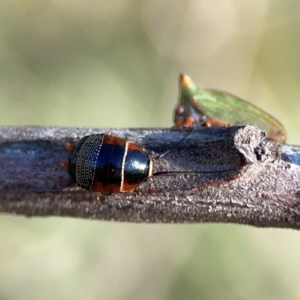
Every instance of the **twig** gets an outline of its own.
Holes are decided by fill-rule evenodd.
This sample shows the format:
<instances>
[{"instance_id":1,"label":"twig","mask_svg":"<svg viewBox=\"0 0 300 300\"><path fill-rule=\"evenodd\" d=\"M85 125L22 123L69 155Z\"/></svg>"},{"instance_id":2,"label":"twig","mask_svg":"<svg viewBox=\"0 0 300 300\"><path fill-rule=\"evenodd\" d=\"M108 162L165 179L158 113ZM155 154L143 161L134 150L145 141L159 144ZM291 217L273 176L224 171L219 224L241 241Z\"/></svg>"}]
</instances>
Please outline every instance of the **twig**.
<instances>
[{"instance_id":1,"label":"twig","mask_svg":"<svg viewBox=\"0 0 300 300\"><path fill-rule=\"evenodd\" d=\"M105 129L26 127L0 127L0 211L31 216L70 216L95 219L140 222L228 222L265 227L300 228L300 147L273 143L264 141L262 132L253 126L225 128L201 128L190 135L182 143L177 142L187 134L186 130L176 131L164 129ZM68 159L68 152L63 145L63 141L76 142L77 138L88 134L101 132L111 133L128 139L143 146L154 157L171 148L171 152L154 162L154 172L182 171L182 173L161 175L150 178L132 193L120 193L108 195L91 193L74 186L66 169L60 168L59 163Z\"/></svg>"}]
</instances>

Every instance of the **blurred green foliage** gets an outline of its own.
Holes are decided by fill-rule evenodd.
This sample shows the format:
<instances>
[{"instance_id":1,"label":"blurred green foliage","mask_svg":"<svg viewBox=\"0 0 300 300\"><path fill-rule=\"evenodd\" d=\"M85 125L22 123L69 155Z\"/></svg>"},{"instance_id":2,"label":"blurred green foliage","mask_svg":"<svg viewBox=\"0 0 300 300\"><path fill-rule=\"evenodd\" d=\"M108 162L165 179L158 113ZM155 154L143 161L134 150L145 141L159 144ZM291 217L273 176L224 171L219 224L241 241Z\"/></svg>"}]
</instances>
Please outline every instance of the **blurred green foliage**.
<instances>
[{"instance_id":1,"label":"blurred green foliage","mask_svg":"<svg viewBox=\"0 0 300 300\"><path fill-rule=\"evenodd\" d=\"M1 0L0 8L0 125L46 125L112 127L171 127L173 109L177 100L177 79L180 72L188 74L200 85L228 91L247 99L278 118L287 127L289 143L299 143L300 109L300 1L285 1L191 0L187 1L171 0L158 1L142 0L83 1ZM1 215L0 223L0 299L192 299L299 299L300 237L296 231L269 229L265 230L233 225L160 225L128 224L57 218L26 218Z\"/></svg>"}]
</instances>

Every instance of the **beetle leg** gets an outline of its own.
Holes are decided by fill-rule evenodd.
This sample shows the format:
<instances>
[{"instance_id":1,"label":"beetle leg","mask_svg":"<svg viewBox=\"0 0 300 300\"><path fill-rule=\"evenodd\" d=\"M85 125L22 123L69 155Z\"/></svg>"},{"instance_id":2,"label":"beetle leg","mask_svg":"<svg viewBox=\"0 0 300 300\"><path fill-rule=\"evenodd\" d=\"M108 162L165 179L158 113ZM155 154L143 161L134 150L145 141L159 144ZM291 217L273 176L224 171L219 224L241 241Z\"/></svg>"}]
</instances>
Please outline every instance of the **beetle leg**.
<instances>
[{"instance_id":1,"label":"beetle leg","mask_svg":"<svg viewBox=\"0 0 300 300\"><path fill-rule=\"evenodd\" d=\"M69 162L65 161L63 163L62 161L59 165L60 167L65 168L69 168Z\"/></svg>"},{"instance_id":2,"label":"beetle leg","mask_svg":"<svg viewBox=\"0 0 300 300\"><path fill-rule=\"evenodd\" d=\"M68 142L64 142L64 145L67 150L71 152L73 152L75 148L76 147L72 144Z\"/></svg>"}]
</instances>

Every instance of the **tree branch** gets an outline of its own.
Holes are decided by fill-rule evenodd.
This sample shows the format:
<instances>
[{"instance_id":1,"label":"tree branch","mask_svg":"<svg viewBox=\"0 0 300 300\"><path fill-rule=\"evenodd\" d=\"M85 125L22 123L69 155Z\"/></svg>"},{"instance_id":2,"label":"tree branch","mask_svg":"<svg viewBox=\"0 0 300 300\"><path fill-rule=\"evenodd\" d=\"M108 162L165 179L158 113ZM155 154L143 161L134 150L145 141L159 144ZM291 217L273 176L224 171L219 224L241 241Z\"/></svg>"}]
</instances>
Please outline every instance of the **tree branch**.
<instances>
[{"instance_id":1,"label":"tree branch","mask_svg":"<svg viewBox=\"0 0 300 300\"><path fill-rule=\"evenodd\" d=\"M187 134L187 130L149 129L119 129L121 130L71 128L27 127L0 127L0 211L31 216L71 216L85 218L138 222L228 222L273 227L300 228L300 147L266 142L261 131L251 126L224 128L201 128L190 135L182 142L177 142ZM171 174L163 174L150 178L132 193L120 193L108 195L91 193L73 185L66 169L60 168L59 163L68 159L68 152L63 146L63 141L76 142L76 138L93 133L109 133L126 138L144 147L153 158L171 148L170 152L162 158L154 161L154 172L182 172Z\"/></svg>"}]
</instances>

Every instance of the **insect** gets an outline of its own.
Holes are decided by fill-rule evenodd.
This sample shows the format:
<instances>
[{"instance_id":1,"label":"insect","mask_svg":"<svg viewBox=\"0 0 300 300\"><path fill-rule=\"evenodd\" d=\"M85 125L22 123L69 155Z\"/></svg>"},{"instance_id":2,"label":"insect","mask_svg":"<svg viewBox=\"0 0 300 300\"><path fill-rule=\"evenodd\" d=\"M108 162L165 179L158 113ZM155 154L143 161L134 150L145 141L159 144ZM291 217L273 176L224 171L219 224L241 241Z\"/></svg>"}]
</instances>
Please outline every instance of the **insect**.
<instances>
[{"instance_id":1,"label":"insect","mask_svg":"<svg viewBox=\"0 0 300 300\"><path fill-rule=\"evenodd\" d=\"M68 162L64 162L59 165L62 167L67 167L69 174L75 183L82 188L92 192L105 193L129 192L135 189L145 181L152 176L183 173L189 173L199 174L200 172L181 171L167 172L159 172L153 173L153 161L161 158L171 151L169 150L156 157L152 157L145 152L141 147L132 142L122 138L108 134L93 134L80 139L76 146L66 142L65 147L71 152L69 156ZM226 171L236 171L236 169L230 170L202 172L200 173L218 173ZM195 130L192 130L177 143L179 143Z\"/></svg>"},{"instance_id":2,"label":"insect","mask_svg":"<svg viewBox=\"0 0 300 300\"><path fill-rule=\"evenodd\" d=\"M107 134L94 134L82 138L75 146L69 143L65 143L66 148L71 151L67 165L64 162L62 166L68 167L69 174L75 183L84 189L96 192L106 193L127 192L133 190L148 178L152 176L152 170L153 162L148 154L146 154L142 148L135 144L122 138Z\"/></svg>"},{"instance_id":3,"label":"insect","mask_svg":"<svg viewBox=\"0 0 300 300\"><path fill-rule=\"evenodd\" d=\"M263 130L267 133L267 138L271 140L283 143L286 141L286 133L284 127L280 122L270 115L254 105L238 97L226 92L209 89L199 89L189 76L181 74L179 80L180 95L179 104L175 110L175 116L174 120L175 124L175 128L185 127L189 127L208 126L206 127L217 126L248 125L254 125Z\"/></svg>"}]
</instances>

